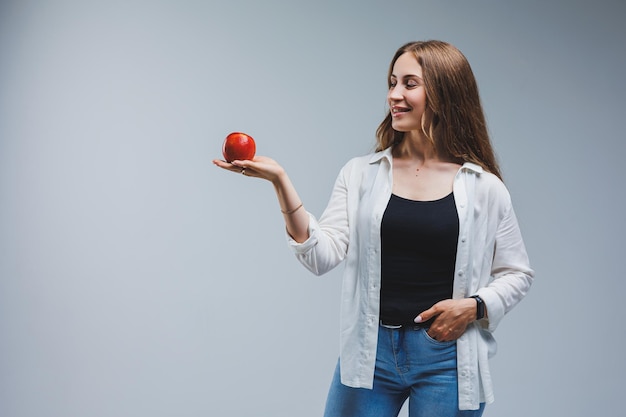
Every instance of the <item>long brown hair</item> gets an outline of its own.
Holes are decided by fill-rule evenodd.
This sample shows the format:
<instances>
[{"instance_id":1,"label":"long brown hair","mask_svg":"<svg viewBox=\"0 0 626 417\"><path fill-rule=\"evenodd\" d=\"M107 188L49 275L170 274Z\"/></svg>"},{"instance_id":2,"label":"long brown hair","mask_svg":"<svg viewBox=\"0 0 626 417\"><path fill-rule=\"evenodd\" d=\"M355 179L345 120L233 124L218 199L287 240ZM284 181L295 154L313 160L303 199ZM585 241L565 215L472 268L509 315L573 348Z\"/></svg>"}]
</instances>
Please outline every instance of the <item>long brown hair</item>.
<instances>
[{"instance_id":1,"label":"long brown hair","mask_svg":"<svg viewBox=\"0 0 626 417\"><path fill-rule=\"evenodd\" d=\"M423 115L422 126L423 133L431 142L437 153L438 157L459 163L470 162L477 164L501 178L501 174L489 136L476 81L469 63L465 56L455 47L445 42L434 40L407 43L396 51L389 68L388 77L389 88L394 64L401 55L408 52L413 54L421 67L425 89L427 110ZM394 130L391 124L392 120L390 111L376 130L378 152L402 141L405 133Z\"/></svg>"}]
</instances>

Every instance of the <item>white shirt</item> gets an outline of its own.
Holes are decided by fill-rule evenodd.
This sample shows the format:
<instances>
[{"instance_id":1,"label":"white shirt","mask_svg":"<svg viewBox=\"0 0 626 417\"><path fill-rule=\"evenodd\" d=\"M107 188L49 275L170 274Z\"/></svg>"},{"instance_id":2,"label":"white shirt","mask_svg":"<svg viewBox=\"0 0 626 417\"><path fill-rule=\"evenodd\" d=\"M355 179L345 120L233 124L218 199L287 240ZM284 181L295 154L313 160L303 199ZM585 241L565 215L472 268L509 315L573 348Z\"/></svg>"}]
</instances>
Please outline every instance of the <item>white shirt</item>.
<instances>
[{"instance_id":1,"label":"white shirt","mask_svg":"<svg viewBox=\"0 0 626 417\"><path fill-rule=\"evenodd\" d=\"M342 286L340 332L341 381L346 386L372 389L377 345L381 276L381 248L380 229L381 221L392 191L392 161L391 148L377 153L352 159L342 168L337 178L327 207L319 220L309 213L309 237L304 243L298 243L288 237L288 241L300 262L317 276L329 271L345 260ZM479 294L485 303L489 318L471 323L464 334L457 341L459 409L478 409L480 402L493 403L493 391L488 359L496 353L496 343L492 334L503 316L523 298L531 286L533 275L508 191L502 182L494 175L471 163L465 163L455 176L453 190L460 224L452 298L457 299Z\"/></svg>"}]
</instances>

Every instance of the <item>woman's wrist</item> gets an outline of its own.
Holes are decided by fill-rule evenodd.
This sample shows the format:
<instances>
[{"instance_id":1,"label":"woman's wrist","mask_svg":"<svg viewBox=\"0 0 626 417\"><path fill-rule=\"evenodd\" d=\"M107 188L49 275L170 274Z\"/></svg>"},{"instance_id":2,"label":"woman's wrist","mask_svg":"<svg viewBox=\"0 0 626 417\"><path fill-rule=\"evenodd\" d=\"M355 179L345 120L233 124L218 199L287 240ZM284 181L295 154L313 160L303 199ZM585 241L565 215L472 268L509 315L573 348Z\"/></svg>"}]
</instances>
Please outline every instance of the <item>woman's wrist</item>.
<instances>
[{"instance_id":1,"label":"woman's wrist","mask_svg":"<svg viewBox=\"0 0 626 417\"><path fill-rule=\"evenodd\" d=\"M485 304L482 298L478 295L474 295L469 298L471 298L475 299L476 303L476 320L480 320L486 317L486 309Z\"/></svg>"},{"instance_id":2,"label":"woman's wrist","mask_svg":"<svg viewBox=\"0 0 626 417\"><path fill-rule=\"evenodd\" d=\"M284 188L286 184L290 184L290 181L285 170L281 167L279 171L277 172L276 173L274 177L271 181L274 186L277 190Z\"/></svg>"}]
</instances>

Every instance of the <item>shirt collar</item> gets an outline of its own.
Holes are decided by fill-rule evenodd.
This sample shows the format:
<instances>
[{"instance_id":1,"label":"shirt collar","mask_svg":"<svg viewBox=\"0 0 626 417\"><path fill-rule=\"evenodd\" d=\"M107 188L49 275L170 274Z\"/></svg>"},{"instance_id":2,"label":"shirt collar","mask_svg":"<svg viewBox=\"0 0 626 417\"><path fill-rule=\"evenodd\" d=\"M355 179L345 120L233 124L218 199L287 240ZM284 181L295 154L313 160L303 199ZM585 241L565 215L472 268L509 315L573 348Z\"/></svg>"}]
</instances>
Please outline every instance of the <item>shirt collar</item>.
<instances>
[{"instance_id":1,"label":"shirt collar","mask_svg":"<svg viewBox=\"0 0 626 417\"><path fill-rule=\"evenodd\" d=\"M369 160L369 163L372 164L376 163L385 158L391 165L392 159L392 146L391 146L383 150L372 154ZM467 170L472 171L478 174L483 173L484 169L480 166L474 163L466 162L462 165L461 170Z\"/></svg>"},{"instance_id":2,"label":"shirt collar","mask_svg":"<svg viewBox=\"0 0 626 417\"><path fill-rule=\"evenodd\" d=\"M372 154L369 160L369 163L372 164L379 162L382 159L386 159L390 164L392 161L392 148L391 146L383 150Z\"/></svg>"},{"instance_id":3,"label":"shirt collar","mask_svg":"<svg viewBox=\"0 0 626 417\"><path fill-rule=\"evenodd\" d=\"M484 168L479 165L470 162L466 162L462 165L461 169L464 170L468 170L473 171L478 174L480 174L484 172Z\"/></svg>"}]
</instances>

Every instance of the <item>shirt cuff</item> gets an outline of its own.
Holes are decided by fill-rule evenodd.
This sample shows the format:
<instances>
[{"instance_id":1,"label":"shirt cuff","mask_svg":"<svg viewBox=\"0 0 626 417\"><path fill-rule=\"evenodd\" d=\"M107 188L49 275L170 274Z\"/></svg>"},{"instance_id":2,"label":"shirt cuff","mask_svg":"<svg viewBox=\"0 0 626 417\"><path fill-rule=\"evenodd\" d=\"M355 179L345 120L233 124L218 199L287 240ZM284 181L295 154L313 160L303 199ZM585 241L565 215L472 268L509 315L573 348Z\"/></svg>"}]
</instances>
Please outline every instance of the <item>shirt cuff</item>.
<instances>
[{"instance_id":1,"label":"shirt cuff","mask_svg":"<svg viewBox=\"0 0 626 417\"><path fill-rule=\"evenodd\" d=\"M309 222L308 231L309 235L308 239L300 243L295 241L289 234L285 229L286 238L289 246L296 254L300 254L305 253L312 249L316 245L318 241L319 225L317 221L313 215L307 212L309 216Z\"/></svg>"},{"instance_id":2,"label":"shirt cuff","mask_svg":"<svg viewBox=\"0 0 626 417\"><path fill-rule=\"evenodd\" d=\"M482 298L485 305L486 313L486 318L482 320L487 322L487 331L494 332L504 315L504 310L498 294L488 288L481 288L475 293Z\"/></svg>"}]
</instances>

